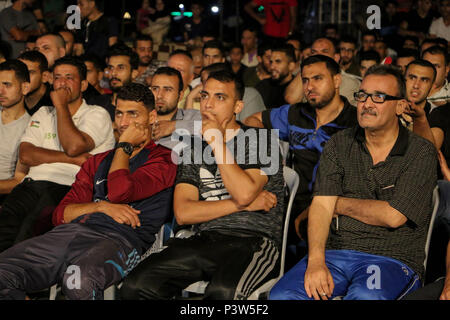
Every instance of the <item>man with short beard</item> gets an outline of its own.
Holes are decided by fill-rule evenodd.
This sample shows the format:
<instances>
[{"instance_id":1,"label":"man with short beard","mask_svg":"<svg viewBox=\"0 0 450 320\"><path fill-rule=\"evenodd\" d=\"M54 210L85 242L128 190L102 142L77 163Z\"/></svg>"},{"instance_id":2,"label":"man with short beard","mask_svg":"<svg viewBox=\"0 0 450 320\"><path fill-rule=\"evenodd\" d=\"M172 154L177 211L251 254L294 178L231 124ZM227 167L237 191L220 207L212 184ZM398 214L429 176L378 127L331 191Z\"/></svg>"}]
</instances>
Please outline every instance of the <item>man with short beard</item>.
<instances>
[{"instance_id":1,"label":"man with short beard","mask_svg":"<svg viewBox=\"0 0 450 320\"><path fill-rule=\"evenodd\" d=\"M199 111L191 109L187 110L178 108L178 102L182 99L184 90L182 77L179 71L170 67L161 67L155 72L151 83L150 88L155 98L155 108L157 112L157 122L153 125L152 132L152 137L157 144L161 144L168 148L173 149L179 143L179 139L170 139L175 130L182 129L192 135L194 134L194 121L201 121L201 115ZM198 129L202 129L200 125ZM199 130L196 134L200 134Z\"/></svg>"},{"instance_id":2,"label":"man with short beard","mask_svg":"<svg viewBox=\"0 0 450 320\"><path fill-rule=\"evenodd\" d=\"M270 66L271 78L263 80L259 83L255 87L261 95L267 108L276 108L286 104L288 104L284 98L284 92L286 88L293 79L292 73L295 68L295 51L291 44L283 44L273 49L272 50L270 61Z\"/></svg>"},{"instance_id":3,"label":"man with short beard","mask_svg":"<svg viewBox=\"0 0 450 320\"><path fill-rule=\"evenodd\" d=\"M47 83L50 76L48 69L48 63L46 57L41 53L35 50L31 51L27 51L21 54L17 59L21 61L27 66L30 77L30 90L25 98L25 106L28 113L32 116L40 107L52 105L52 102L50 98L50 85Z\"/></svg>"},{"instance_id":4,"label":"man with short beard","mask_svg":"<svg viewBox=\"0 0 450 320\"><path fill-rule=\"evenodd\" d=\"M258 46L257 55L258 65L254 67L250 67L246 69L243 75L243 80L246 87L254 87L262 80L270 78L270 67L271 45L268 43L263 43Z\"/></svg>"},{"instance_id":5,"label":"man with short beard","mask_svg":"<svg viewBox=\"0 0 450 320\"><path fill-rule=\"evenodd\" d=\"M109 82L110 88L113 92L113 94L102 95L102 99L107 101L98 101L96 104L105 108L110 115L112 122L114 122L115 114L115 107L117 92L124 86L132 82L136 77L138 73L137 68L138 70L139 59L137 54L131 49L125 45L118 44L111 47L108 52L107 59L107 75Z\"/></svg>"},{"instance_id":6,"label":"man with short beard","mask_svg":"<svg viewBox=\"0 0 450 320\"><path fill-rule=\"evenodd\" d=\"M145 85L149 85L151 81L151 78L157 69L165 65L166 62L153 59L153 41L151 37L147 35L139 35L134 42L134 50L139 57L138 75L133 82L140 83Z\"/></svg>"},{"instance_id":7,"label":"man with short beard","mask_svg":"<svg viewBox=\"0 0 450 320\"><path fill-rule=\"evenodd\" d=\"M250 126L263 127L270 129L279 129L279 139L289 142L289 147L293 156L293 166L300 177L300 184L295 199L292 220L302 213L296 220L297 229L300 222L307 218L307 209L312 199L312 192L321 153L325 144L332 135L341 130L356 125L356 109L350 104L346 98L340 95L339 88L341 81L340 68L335 60L323 55L315 55L304 60L301 65L304 94L308 102L291 105L285 105L279 108L259 112L248 118L244 123ZM290 222L289 243L297 243L293 221ZM306 235L297 230L298 235L303 237Z\"/></svg>"}]
</instances>

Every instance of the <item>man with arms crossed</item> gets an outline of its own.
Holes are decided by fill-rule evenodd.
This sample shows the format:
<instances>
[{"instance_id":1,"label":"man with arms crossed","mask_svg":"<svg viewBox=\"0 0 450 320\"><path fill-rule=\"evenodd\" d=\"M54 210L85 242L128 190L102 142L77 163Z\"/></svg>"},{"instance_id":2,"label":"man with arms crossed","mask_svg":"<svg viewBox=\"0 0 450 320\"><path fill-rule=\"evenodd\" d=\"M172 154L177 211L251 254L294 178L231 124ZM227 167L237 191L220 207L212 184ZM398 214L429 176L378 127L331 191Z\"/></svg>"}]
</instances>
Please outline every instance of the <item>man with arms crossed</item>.
<instances>
[{"instance_id":1,"label":"man with arms crossed","mask_svg":"<svg viewBox=\"0 0 450 320\"><path fill-rule=\"evenodd\" d=\"M328 141L321 156L318 177L316 181L313 201L309 210L308 237L309 253L271 289L270 299L331 299L341 295L346 299L394 299L420 287L420 278L423 274L424 250L427 232L432 210L432 195L437 179L437 156L434 146L428 141L409 131L400 124L398 118L404 110L407 103L405 99L405 85L400 71L389 65L380 65L369 69L364 78L359 91L355 95L359 125L339 132Z\"/></svg>"}]
</instances>

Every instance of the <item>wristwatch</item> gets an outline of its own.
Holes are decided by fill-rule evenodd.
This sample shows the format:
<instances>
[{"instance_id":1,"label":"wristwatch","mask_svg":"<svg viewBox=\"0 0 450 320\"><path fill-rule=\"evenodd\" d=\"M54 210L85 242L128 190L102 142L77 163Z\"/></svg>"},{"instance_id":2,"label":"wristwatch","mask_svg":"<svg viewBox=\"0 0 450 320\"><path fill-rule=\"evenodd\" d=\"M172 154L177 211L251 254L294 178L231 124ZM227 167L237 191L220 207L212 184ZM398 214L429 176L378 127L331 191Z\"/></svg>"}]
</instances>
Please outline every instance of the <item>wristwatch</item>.
<instances>
[{"instance_id":1,"label":"wristwatch","mask_svg":"<svg viewBox=\"0 0 450 320\"><path fill-rule=\"evenodd\" d=\"M122 148L125 153L130 157L133 152L134 148L132 144L128 142L120 142L119 144L118 142L116 149L121 148Z\"/></svg>"}]
</instances>

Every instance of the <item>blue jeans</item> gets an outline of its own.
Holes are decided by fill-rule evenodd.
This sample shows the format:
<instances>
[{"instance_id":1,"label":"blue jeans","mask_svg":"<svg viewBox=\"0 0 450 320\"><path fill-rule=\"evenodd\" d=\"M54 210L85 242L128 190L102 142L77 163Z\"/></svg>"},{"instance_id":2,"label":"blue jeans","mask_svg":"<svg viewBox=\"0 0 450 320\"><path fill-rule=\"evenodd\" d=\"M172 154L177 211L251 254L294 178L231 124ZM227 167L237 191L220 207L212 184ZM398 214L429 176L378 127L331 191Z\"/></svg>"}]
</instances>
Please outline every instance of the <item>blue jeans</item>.
<instances>
[{"instance_id":1,"label":"blue jeans","mask_svg":"<svg viewBox=\"0 0 450 320\"><path fill-rule=\"evenodd\" d=\"M421 283L418 275L410 268L396 259L349 250L327 250L325 253L326 264L332 276L334 284L334 289L331 299L342 296L344 300L393 300L398 298L421 287ZM313 298L309 298L304 287L304 276L306 271L308 260L308 256L306 256L280 279L271 290L269 300L312 300Z\"/></svg>"}]
</instances>

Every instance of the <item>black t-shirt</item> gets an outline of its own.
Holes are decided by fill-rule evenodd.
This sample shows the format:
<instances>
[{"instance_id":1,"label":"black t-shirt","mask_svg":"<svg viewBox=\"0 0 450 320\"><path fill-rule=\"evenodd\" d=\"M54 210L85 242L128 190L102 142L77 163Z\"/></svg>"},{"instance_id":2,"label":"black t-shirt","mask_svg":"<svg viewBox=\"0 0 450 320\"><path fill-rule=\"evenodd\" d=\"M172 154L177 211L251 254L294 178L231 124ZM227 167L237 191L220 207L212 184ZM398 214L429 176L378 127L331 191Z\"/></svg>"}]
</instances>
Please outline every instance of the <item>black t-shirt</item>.
<instances>
[{"instance_id":1,"label":"black t-shirt","mask_svg":"<svg viewBox=\"0 0 450 320\"><path fill-rule=\"evenodd\" d=\"M284 98L284 93L286 88L292 80L282 85L281 86L278 82L271 79L266 79L259 82L255 87L255 88L261 95L267 109L276 108L288 104Z\"/></svg>"},{"instance_id":2,"label":"black t-shirt","mask_svg":"<svg viewBox=\"0 0 450 320\"><path fill-rule=\"evenodd\" d=\"M420 17L415 9L414 11L409 12L407 16L406 15L406 20L408 23L408 28L406 28L410 31L421 32L427 34L430 26L432 22L434 15L431 10L430 10L425 18Z\"/></svg>"},{"instance_id":3,"label":"black t-shirt","mask_svg":"<svg viewBox=\"0 0 450 320\"><path fill-rule=\"evenodd\" d=\"M446 159L448 165L450 165L450 103L443 105L433 109L428 118L431 129L432 128L436 127L441 129L444 133L444 139L443 143L441 147L441 151Z\"/></svg>"},{"instance_id":4,"label":"black t-shirt","mask_svg":"<svg viewBox=\"0 0 450 320\"><path fill-rule=\"evenodd\" d=\"M76 32L75 37L76 43L80 43L83 44L85 54L94 54L102 58L106 56L109 45L109 38L113 37L117 37L119 33L118 24L114 17L107 17L103 14L100 18L94 21L90 21L87 19L83 20L82 24L81 29Z\"/></svg>"},{"instance_id":5,"label":"black t-shirt","mask_svg":"<svg viewBox=\"0 0 450 320\"><path fill-rule=\"evenodd\" d=\"M51 89L49 85L46 85L46 91L45 93L35 106L30 109L25 102L25 106L28 113L31 116L36 112L38 111L40 107L45 106L53 106L53 103L51 99L50 94Z\"/></svg>"}]
</instances>

